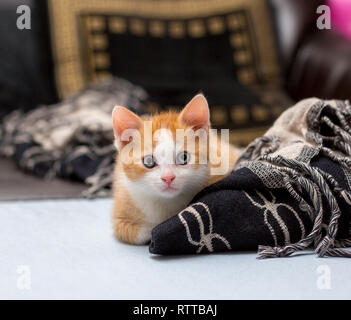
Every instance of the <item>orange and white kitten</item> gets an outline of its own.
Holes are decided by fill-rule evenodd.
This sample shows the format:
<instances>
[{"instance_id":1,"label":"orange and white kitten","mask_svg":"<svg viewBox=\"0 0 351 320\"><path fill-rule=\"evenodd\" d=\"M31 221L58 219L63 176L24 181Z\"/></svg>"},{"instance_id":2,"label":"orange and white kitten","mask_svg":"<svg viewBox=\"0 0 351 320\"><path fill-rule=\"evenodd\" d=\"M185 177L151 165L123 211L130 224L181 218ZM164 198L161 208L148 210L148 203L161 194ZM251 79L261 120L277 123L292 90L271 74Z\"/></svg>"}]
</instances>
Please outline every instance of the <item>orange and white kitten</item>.
<instances>
[{"instance_id":1,"label":"orange and white kitten","mask_svg":"<svg viewBox=\"0 0 351 320\"><path fill-rule=\"evenodd\" d=\"M214 149L208 139L203 140L199 138L192 142L177 141L176 129L183 129L201 130L207 138L210 134L210 120L208 103L204 96L199 94L190 101L180 113L169 111L146 118L142 118L125 108L118 106L113 110L113 124L118 154L114 175L114 198L113 221L115 234L121 241L133 244L147 244L151 238L151 231L155 226L178 213L187 206L194 196L205 187L223 178L232 171L239 155L238 151L233 147L227 144L226 151ZM208 162L211 152L228 157L228 164L226 171L219 175L211 175L211 171L215 166ZM122 136L129 129L137 130L140 138L131 138L124 142ZM151 123L152 133L151 144L144 143L147 134L145 122ZM122 155L127 145L140 148L140 152L133 152L129 149ZM200 154L205 149L207 161L200 161ZM125 154L134 161L124 161Z\"/></svg>"}]
</instances>

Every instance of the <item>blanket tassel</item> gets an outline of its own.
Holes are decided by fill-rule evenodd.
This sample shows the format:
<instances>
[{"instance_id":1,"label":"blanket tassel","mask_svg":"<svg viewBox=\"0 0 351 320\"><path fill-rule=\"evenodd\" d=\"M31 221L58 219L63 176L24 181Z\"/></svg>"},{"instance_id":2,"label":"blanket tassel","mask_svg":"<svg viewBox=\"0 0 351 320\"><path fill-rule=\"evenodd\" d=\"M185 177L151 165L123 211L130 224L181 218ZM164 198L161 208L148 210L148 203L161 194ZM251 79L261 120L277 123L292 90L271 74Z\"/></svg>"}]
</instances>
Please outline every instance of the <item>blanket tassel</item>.
<instances>
[{"instance_id":1,"label":"blanket tassel","mask_svg":"<svg viewBox=\"0 0 351 320\"><path fill-rule=\"evenodd\" d=\"M257 259L264 259L269 258L284 257L289 256L298 250L297 249L294 245L288 245L284 247L276 247L266 246L260 245L258 248Z\"/></svg>"}]
</instances>

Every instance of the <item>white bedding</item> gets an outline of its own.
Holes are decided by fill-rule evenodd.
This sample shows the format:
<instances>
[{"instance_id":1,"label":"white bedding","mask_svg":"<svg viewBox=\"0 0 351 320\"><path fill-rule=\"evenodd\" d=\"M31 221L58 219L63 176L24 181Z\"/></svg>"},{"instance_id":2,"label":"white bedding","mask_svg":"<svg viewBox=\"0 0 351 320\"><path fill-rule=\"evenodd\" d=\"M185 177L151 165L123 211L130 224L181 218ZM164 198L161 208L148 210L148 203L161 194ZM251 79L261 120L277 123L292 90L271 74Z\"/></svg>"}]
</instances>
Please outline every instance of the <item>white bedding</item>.
<instances>
[{"instance_id":1,"label":"white bedding","mask_svg":"<svg viewBox=\"0 0 351 320\"><path fill-rule=\"evenodd\" d=\"M266 260L256 260L255 253L236 253L192 256L158 257L150 255L147 246L131 246L120 243L113 237L110 221L111 199L102 200L67 200L0 203L0 298L5 299L62 299L228 299L351 299L351 287L350 260L341 258L319 259L314 255L304 254L297 257Z\"/></svg>"}]
</instances>

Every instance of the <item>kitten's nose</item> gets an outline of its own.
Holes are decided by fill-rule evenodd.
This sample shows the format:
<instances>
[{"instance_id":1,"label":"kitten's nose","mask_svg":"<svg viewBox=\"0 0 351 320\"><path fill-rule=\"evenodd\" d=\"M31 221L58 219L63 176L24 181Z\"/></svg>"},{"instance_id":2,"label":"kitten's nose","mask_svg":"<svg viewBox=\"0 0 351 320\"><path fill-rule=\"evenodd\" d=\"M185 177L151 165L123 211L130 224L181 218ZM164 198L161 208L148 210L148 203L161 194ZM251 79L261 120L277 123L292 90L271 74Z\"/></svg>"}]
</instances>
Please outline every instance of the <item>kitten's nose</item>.
<instances>
[{"instance_id":1,"label":"kitten's nose","mask_svg":"<svg viewBox=\"0 0 351 320\"><path fill-rule=\"evenodd\" d=\"M175 178L175 176L172 172L172 174L169 174L161 176L161 179L166 183L169 185L170 185Z\"/></svg>"}]
</instances>

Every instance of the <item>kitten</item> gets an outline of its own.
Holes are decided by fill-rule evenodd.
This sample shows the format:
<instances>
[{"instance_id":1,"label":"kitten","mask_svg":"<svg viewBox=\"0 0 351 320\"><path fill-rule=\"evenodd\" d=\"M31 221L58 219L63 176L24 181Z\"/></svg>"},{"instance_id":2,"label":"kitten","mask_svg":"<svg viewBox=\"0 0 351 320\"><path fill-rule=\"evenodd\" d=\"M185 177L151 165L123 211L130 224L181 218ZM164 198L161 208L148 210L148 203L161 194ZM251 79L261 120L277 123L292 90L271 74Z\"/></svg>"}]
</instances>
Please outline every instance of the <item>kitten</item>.
<instances>
[{"instance_id":1,"label":"kitten","mask_svg":"<svg viewBox=\"0 0 351 320\"><path fill-rule=\"evenodd\" d=\"M239 155L238 151L228 144L224 145L228 148L214 148L207 138L211 136L209 109L207 101L203 95L199 94L194 97L179 114L171 111L162 113L146 118L142 118L125 108L118 106L113 110L113 124L118 154L114 175L114 198L113 221L115 233L119 240L133 244L145 244L151 240L151 230L158 224L175 215L187 206L194 196L205 187L223 178L231 172ZM209 163L210 154L227 157L228 165L220 175L211 175L211 170L219 166ZM176 133L176 129L193 129L201 133L196 141L180 141ZM152 127L152 142L146 145L144 142L147 137L146 123L151 124L149 133ZM127 141L123 141L122 136L128 132L134 132L128 129L136 130L139 136L130 138L127 134ZM130 147L140 148L140 153L130 151ZM200 156L205 154L206 161L200 161ZM216 142L221 140L216 138ZM206 137L205 141L201 138Z\"/></svg>"}]
</instances>

